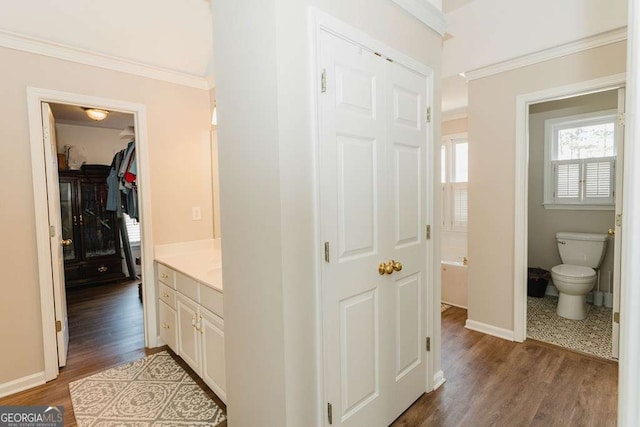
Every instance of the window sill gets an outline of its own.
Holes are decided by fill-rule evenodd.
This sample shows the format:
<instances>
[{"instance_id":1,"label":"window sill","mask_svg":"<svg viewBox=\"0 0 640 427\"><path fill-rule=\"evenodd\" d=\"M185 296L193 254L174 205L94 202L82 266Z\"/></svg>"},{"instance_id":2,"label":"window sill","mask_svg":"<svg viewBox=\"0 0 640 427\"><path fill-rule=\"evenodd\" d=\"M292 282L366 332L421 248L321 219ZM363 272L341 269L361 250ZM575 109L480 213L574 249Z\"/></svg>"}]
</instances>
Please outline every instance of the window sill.
<instances>
[{"instance_id":1,"label":"window sill","mask_svg":"<svg viewBox=\"0 0 640 427\"><path fill-rule=\"evenodd\" d=\"M578 210L601 211L615 211L615 205L591 204L561 204L547 203L543 203L543 207L548 210Z\"/></svg>"}]
</instances>

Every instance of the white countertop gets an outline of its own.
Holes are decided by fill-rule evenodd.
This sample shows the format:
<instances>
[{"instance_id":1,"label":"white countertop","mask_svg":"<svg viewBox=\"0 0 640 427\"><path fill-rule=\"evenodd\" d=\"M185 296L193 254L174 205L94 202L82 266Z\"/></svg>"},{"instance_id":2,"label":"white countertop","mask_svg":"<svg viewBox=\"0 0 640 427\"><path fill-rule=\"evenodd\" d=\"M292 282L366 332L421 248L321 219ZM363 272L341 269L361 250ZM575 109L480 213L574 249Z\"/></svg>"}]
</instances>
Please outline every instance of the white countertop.
<instances>
[{"instance_id":1,"label":"white countertop","mask_svg":"<svg viewBox=\"0 0 640 427\"><path fill-rule=\"evenodd\" d=\"M173 269L221 292L223 291L220 239L203 240L155 246L154 251L154 257L155 261L164 264Z\"/></svg>"}]
</instances>

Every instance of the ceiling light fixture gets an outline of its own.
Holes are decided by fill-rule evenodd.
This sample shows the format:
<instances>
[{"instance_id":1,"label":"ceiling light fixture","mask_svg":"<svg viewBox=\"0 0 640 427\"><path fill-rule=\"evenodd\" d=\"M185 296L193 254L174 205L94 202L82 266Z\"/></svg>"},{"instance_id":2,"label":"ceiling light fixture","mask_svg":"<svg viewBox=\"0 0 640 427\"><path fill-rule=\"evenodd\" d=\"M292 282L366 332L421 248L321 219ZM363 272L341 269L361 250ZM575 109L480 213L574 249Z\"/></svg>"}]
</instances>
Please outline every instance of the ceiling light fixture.
<instances>
[{"instance_id":1,"label":"ceiling light fixture","mask_svg":"<svg viewBox=\"0 0 640 427\"><path fill-rule=\"evenodd\" d=\"M90 108L86 108L85 111L86 115L91 119L95 121L100 121L105 119L109 113L109 111L100 109Z\"/></svg>"}]
</instances>

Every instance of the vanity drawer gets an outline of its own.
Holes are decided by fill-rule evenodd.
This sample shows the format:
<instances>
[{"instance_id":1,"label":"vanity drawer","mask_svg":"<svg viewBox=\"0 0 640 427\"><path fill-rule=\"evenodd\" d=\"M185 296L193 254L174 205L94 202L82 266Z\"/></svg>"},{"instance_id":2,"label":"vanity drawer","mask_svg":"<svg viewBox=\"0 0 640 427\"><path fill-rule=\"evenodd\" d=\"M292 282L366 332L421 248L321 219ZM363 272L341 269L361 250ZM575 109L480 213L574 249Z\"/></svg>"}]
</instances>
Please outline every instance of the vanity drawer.
<instances>
[{"instance_id":1,"label":"vanity drawer","mask_svg":"<svg viewBox=\"0 0 640 427\"><path fill-rule=\"evenodd\" d=\"M188 297L197 303L199 300L199 283L193 279L187 276L180 273L176 273L176 287L177 291Z\"/></svg>"},{"instance_id":2,"label":"vanity drawer","mask_svg":"<svg viewBox=\"0 0 640 427\"><path fill-rule=\"evenodd\" d=\"M157 263L157 275L159 281L164 283L170 287L175 289L176 285L176 272L170 268L162 264Z\"/></svg>"},{"instance_id":3,"label":"vanity drawer","mask_svg":"<svg viewBox=\"0 0 640 427\"><path fill-rule=\"evenodd\" d=\"M159 283L159 299L164 302L171 307L175 309L176 303L176 299L175 290L163 283Z\"/></svg>"},{"instance_id":4,"label":"vanity drawer","mask_svg":"<svg viewBox=\"0 0 640 427\"><path fill-rule=\"evenodd\" d=\"M223 312L223 295L219 292L208 286L200 284L200 304L204 307L224 319Z\"/></svg>"}]
</instances>

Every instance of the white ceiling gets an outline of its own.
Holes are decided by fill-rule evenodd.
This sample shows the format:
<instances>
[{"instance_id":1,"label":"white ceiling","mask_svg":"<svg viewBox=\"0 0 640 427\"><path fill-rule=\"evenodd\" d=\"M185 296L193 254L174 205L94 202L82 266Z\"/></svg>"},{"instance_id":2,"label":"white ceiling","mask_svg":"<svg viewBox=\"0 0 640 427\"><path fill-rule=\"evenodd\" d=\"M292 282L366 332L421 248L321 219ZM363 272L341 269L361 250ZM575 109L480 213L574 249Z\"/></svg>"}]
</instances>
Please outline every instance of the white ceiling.
<instances>
[{"instance_id":1,"label":"white ceiling","mask_svg":"<svg viewBox=\"0 0 640 427\"><path fill-rule=\"evenodd\" d=\"M445 14L449 13L450 12L461 7L465 6L475 0L442 0L442 9Z\"/></svg>"},{"instance_id":2,"label":"white ceiling","mask_svg":"<svg viewBox=\"0 0 640 427\"><path fill-rule=\"evenodd\" d=\"M444 43L442 76L447 77L546 49L626 26L627 8L627 0L475 0L446 14L447 31L454 37Z\"/></svg>"},{"instance_id":3,"label":"white ceiling","mask_svg":"<svg viewBox=\"0 0 640 427\"><path fill-rule=\"evenodd\" d=\"M446 13L447 31L452 37L443 43L442 66L443 87L442 92L442 109L443 113L461 109L467 105L466 85L463 86L458 74L498 63L620 28L626 26L627 12L627 4L626 0L454 0L443 0L443 9Z\"/></svg>"},{"instance_id":4,"label":"white ceiling","mask_svg":"<svg viewBox=\"0 0 640 427\"><path fill-rule=\"evenodd\" d=\"M0 30L16 33L150 65L202 77L208 77L212 70L212 24L210 4L205 0L117 0L101 1L79 0L17 0L0 2Z\"/></svg>"},{"instance_id":5,"label":"white ceiling","mask_svg":"<svg viewBox=\"0 0 640 427\"><path fill-rule=\"evenodd\" d=\"M21 0L0 2L0 31L12 32L200 77L212 79L213 53L211 5L208 0L113 0L106 2L79 0ZM443 44L443 111L457 110L466 104L466 87L456 75L460 72L475 69L586 37L626 25L626 0L476 0L441 0L447 20L447 32L453 36Z\"/></svg>"}]
</instances>

